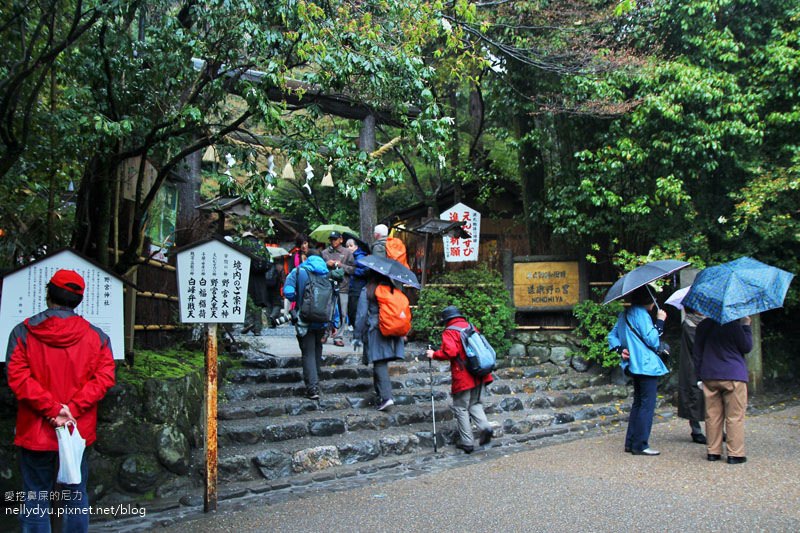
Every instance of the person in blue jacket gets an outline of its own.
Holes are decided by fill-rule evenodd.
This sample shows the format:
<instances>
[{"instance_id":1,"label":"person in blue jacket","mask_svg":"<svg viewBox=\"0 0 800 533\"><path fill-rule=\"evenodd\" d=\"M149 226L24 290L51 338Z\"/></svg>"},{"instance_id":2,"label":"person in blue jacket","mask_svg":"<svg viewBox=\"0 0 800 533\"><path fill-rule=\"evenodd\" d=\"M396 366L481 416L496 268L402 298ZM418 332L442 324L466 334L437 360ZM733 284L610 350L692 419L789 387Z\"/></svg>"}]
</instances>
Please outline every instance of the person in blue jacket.
<instances>
[{"instance_id":1,"label":"person in blue jacket","mask_svg":"<svg viewBox=\"0 0 800 533\"><path fill-rule=\"evenodd\" d=\"M648 285L635 290L628 298L632 306L620 314L614 327L608 335L609 348L622 356L621 365L626 375L631 376L634 386L634 394L625 441L625 451L636 455L655 456L661 453L649 447L649 440L655 408L657 392L658 378L668 373L668 369L656 353L663 333L666 314L665 310L659 309L654 323L650 314L656 303ZM635 332L630 329L635 328Z\"/></svg>"},{"instance_id":2,"label":"person in blue jacket","mask_svg":"<svg viewBox=\"0 0 800 533\"><path fill-rule=\"evenodd\" d=\"M360 264L358 260L368 255L368 252L363 249L354 238L349 238L346 243L346 247L353 253L348 258L348 266L353 266L353 272L350 278L348 305L346 311L349 325L352 329L355 324L358 302L362 289L366 285L368 269Z\"/></svg>"},{"instance_id":3,"label":"person in blue jacket","mask_svg":"<svg viewBox=\"0 0 800 533\"><path fill-rule=\"evenodd\" d=\"M304 323L297 318L292 318L295 325L298 342L302 356L303 375L306 388L306 397L312 400L319 400L320 396L318 372L322 364L322 338L329 323ZM325 261L316 250L309 250L307 260L291 271L287 277L284 286L284 296L291 302L298 303L294 311L299 312L299 306L302 301L306 285L310 279L308 272L328 276L329 270Z\"/></svg>"}]
</instances>

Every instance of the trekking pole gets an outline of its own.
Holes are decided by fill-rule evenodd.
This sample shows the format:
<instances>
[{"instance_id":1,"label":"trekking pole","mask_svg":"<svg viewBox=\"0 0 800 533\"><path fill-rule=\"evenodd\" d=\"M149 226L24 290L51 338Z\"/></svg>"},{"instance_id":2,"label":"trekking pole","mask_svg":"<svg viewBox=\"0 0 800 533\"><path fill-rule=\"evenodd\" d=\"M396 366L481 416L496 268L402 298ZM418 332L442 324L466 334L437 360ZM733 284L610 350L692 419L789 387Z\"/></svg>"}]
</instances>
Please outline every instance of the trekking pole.
<instances>
[{"instance_id":1,"label":"trekking pole","mask_svg":"<svg viewBox=\"0 0 800 533\"><path fill-rule=\"evenodd\" d=\"M434 398L433 385L432 359L428 358L429 366L430 391L431 399L432 418L433 424L433 434L432 432L434 452L438 452L437 447L436 427ZM432 351L432 346L428 343L427 349Z\"/></svg>"}]
</instances>

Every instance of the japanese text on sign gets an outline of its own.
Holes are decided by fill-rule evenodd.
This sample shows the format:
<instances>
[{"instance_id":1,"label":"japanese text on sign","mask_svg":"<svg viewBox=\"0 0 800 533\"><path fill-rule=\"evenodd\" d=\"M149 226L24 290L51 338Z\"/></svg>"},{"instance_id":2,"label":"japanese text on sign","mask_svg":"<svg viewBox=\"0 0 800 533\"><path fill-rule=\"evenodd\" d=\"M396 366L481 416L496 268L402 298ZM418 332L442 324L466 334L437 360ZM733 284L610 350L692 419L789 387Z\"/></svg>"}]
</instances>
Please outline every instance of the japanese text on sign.
<instances>
[{"instance_id":1,"label":"japanese text on sign","mask_svg":"<svg viewBox=\"0 0 800 533\"><path fill-rule=\"evenodd\" d=\"M480 234L480 213L462 203L459 203L440 214L440 219L451 221L464 221L462 229L470 235L470 238L457 238L446 234L443 238L443 242L445 257L445 261L450 262L477 261L479 248Z\"/></svg>"},{"instance_id":2,"label":"japanese text on sign","mask_svg":"<svg viewBox=\"0 0 800 533\"><path fill-rule=\"evenodd\" d=\"M245 255L220 242L211 241L205 244L178 254L179 293L180 294L181 322L213 323L238 323L244 321L247 286L250 259Z\"/></svg>"},{"instance_id":3,"label":"japanese text on sign","mask_svg":"<svg viewBox=\"0 0 800 533\"><path fill-rule=\"evenodd\" d=\"M60 250L6 276L3 281L2 302L0 302L0 339L6 341L12 329L20 322L46 309L46 285L55 272L60 269L74 270L83 277L86 287L82 302L75 309L76 313L104 331L110 338L112 351L115 359L124 359L123 284L121 280L71 250ZM0 353L0 362L4 361L6 353L4 349Z\"/></svg>"},{"instance_id":4,"label":"japanese text on sign","mask_svg":"<svg viewBox=\"0 0 800 533\"><path fill-rule=\"evenodd\" d=\"M571 307L579 302L579 294L580 282L578 262L542 262L514 263L514 306L520 308L546 308Z\"/></svg>"}]
</instances>

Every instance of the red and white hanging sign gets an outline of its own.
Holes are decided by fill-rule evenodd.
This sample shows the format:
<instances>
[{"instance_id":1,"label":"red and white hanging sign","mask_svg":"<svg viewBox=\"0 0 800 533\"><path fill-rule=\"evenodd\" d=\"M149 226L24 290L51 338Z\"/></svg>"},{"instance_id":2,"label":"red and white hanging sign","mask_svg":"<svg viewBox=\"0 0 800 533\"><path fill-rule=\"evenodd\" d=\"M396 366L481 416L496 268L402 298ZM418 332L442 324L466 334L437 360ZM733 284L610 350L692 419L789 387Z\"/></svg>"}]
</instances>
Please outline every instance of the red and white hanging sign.
<instances>
[{"instance_id":1,"label":"red and white hanging sign","mask_svg":"<svg viewBox=\"0 0 800 533\"><path fill-rule=\"evenodd\" d=\"M480 213L473 209L462 203L459 203L440 214L440 219L452 221L464 221L465 223L462 227L471 237L466 239L458 238L446 235L443 238L445 261L450 262L478 261L480 229Z\"/></svg>"}]
</instances>

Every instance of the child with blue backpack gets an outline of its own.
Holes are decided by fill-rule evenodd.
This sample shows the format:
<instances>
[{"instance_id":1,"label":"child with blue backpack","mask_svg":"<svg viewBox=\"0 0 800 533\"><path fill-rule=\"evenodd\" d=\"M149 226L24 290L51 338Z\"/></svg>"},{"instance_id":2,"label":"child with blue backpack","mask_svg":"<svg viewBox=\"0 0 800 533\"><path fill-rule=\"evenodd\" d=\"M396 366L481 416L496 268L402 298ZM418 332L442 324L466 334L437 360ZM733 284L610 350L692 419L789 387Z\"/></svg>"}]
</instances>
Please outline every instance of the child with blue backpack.
<instances>
[{"instance_id":1,"label":"child with blue backpack","mask_svg":"<svg viewBox=\"0 0 800 533\"><path fill-rule=\"evenodd\" d=\"M451 389L453 401L452 407L458 427L459 441L455 446L468 454L472 453L475 447L475 441L472 430L472 422L476 425L480 432L478 442L481 446L489 443L493 435L493 429L485 414L482 402L486 386L493 381L491 372L479 377L469 371L467 364L467 354L462 341L462 332L472 327L456 306L446 306L441 313L441 324L445 326L442 336L441 348L437 350L427 349L426 358L449 361L452 377Z\"/></svg>"}]
</instances>

